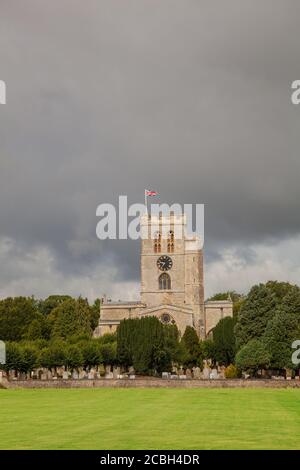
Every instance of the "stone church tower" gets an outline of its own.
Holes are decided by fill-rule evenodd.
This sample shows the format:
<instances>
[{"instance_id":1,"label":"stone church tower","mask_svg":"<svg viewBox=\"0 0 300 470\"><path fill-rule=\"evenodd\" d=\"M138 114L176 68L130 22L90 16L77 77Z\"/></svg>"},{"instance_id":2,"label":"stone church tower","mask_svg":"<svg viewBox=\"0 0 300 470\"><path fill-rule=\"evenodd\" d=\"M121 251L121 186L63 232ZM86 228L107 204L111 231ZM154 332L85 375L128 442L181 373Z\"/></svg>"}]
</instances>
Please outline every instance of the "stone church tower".
<instances>
[{"instance_id":1,"label":"stone church tower","mask_svg":"<svg viewBox=\"0 0 300 470\"><path fill-rule=\"evenodd\" d=\"M170 318L177 324L180 330L184 330L187 325L194 326L198 333L204 325L204 299L203 276L203 254L201 248L201 240L195 236L188 236L186 232L186 218L185 214L175 215L171 213L169 216L143 216L141 223L141 228L143 236L141 250L141 301L151 310L157 312L161 311L165 319Z\"/></svg>"},{"instance_id":2,"label":"stone church tower","mask_svg":"<svg viewBox=\"0 0 300 470\"><path fill-rule=\"evenodd\" d=\"M225 316L232 316L232 300L213 302L204 302L203 257L202 242L198 236L188 234L185 214L176 215L170 212L170 215L151 215L145 214L141 219L141 300L136 302L113 302L106 299L102 300L99 325L95 331L95 336L114 331L122 319L149 316L156 316L164 323L176 324L181 334L183 334L187 326L194 327L197 333L202 339L206 337L221 318Z\"/></svg>"}]
</instances>

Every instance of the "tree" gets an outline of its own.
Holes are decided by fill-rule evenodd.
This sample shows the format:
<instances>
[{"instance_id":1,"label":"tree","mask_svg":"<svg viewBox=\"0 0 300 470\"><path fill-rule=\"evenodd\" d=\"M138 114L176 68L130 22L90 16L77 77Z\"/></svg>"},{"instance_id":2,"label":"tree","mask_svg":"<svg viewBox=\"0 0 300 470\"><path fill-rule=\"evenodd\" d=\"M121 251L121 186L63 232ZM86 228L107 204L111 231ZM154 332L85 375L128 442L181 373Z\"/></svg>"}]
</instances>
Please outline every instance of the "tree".
<instances>
[{"instance_id":1,"label":"tree","mask_svg":"<svg viewBox=\"0 0 300 470\"><path fill-rule=\"evenodd\" d=\"M297 286L291 286L291 287L287 292L285 296L282 299L279 309L279 312L292 314L293 313L299 316L300 316L300 288Z\"/></svg>"},{"instance_id":2,"label":"tree","mask_svg":"<svg viewBox=\"0 0 300 470\"><path fill-rule=\"evenodd\" d=\"M10 342L6 343L6 363L4 364L0 364L0 368L4 369L8 375L10 371L14 370L18 372L21 370L21 363L22 359L21 354L21 349L18 343L13 342Z\"/></svg>"},{"instance_id":3,"label":"tree","mask_svg":"<svg viewBox=\"0 0 300 470\"><path fill-rule=\"evenodd\" d=\"M116 361L117 353L117 346L116 342L114 343L105 343L100 345L99 350L99 357L101 362L105 365L114 365Z\"/></svg>"},{"instance_id":4,"label":"tree","mask_svg":"<svg viewBox=\"0 0 300 470\"><path fill-rule=\"evenodd\" d=\"M73 298L68 295L52 295L50 296L44 300L40 300L38 303L38 310L46 317L51 314L52 311L57 307L67 300L71 300Z\"/></svg>"},{"instance_id":5,"label":"tree","mask_svg":"<svg viewBox=\"0 0 300 470\"><path fill-rule=\"evenodd\" d=\"M46 321L45 317L40 313L38 312L36 317L29 325L26 334L24 335L26 339L31 340L36 340L46 338L48 339L48 335Z\"/></svg>"},{"instance_id":6,"label":"tree","mask_svg":"<svg viewBox=\"0 0 300 470\"><path fill-rule=\"evenodd\" d=\"M92 340L85 342L81 349L83 358L83 367L86 368L94 367L100 364L102 360L101 349L100 351L99 342L98 344L96 340Z\"/></svg>"},{"instance_id":7,"label":"tree","mask_svg":"<svg viewBox=\"0 0 300 470\"><path fill-rule=\"evenodd\" d=\"M170 338L170 329L165 327L156 317L148 317L137 319L132 319L122 320L117 329L117 359L120 364L127 367L132 365L138 374L145 374L171 370L172 360L172 354L170 350L171 345L174 340Z\"/></svg>"},{"instance_id":8,"label":"tree","mask_svg":"<svg viewBox=\"0 0 300 470\"><path fill-rule=\"evenodd\" d=\"M25 337L27 333L30 323L38 317L37 304L34 298L18 297L13 298L7 298L0 301L0 338L4 341L19 341Z\"/></svg>"},{"instance_id":9,"label":"tree","mask_svg":"<svg viewBox=\"0 0 300 470\"><path fill-rule=\"evenodd\" d=\"M234 291L228 291L224 292L220 292L215 294L208 299L206 300L211 301L218 301L227 300L231 299L233 303L234 302L239 301L244 296Z\"/></svg>"},{"instance_id":10,"label":"tree","mask_svg":"<svg viewBox=\"0 0 300 470\"><path fill-rule=\"evenodd\" d=\"M277 305L275 294L263 284L260 284L253 287L252 288L244 301L238 316L234 331L236 336L237 346L239 348L248 343L252 339L261 337L264 333L268 322L275 312Z\"/></svg>"},{"instance_id":11,"label":"tree","mask_svg":"<svg viewBox=\"0 0 300 470\"><path fill-rule=\"evenodd\" d=\"M189 367L193 367L202 364L202 353L198 335L193 327L187 326L181 340L182 354L183 352L182 358L182 362L184 366Z\"/></svg>"},{"instance_id":12,"label":"tree","mask_svg":"<svg viewBox=\"0 0 300 470\"><path fill-rule=\"evenodd\" d=\"M75 345L70 345L66 348L65 365L65 366L71 370L71 371L76 370L83 365L83 357L81 351L79 347Z\"/></svg>"},{"instance_id":13,"label":"tree","mask_svg":"<svg viewBox=\"0 0 300 470\"><path fill-rule=\"evenodd\" d=\"M93 332L98 325L99 323L100 314L101 302L99 298L97 298L94 302L94 303L90 308L90 325Z\"/></svg>"},{"instance_id":14,"label":"tree","mask_svg":"<svg viewBox=\"0 0 300 470\"><path fill-rule=\"evenodd\" d=\"M233 318L229 317L225 317L219 321L213 331L213 340L215 348L215 358L218 363L226 366L232 363L234 360L236 352L236 344L234 332L234 327L235 323Z\"/></svg>"},{"instance_id":15,"label":"tree","mask_svg":"<svg viewBox=\"0 0 300 470\"><path fill-rule=\"evenodd\" d=\"M291 285L290 283L286 282L272 281L268 281L265 285L275 296L277 304L280 304L289 293L291 291L296 287L299 291L299 287Z\"/></svg>"},{"instance_id":16,"label":"tree","mask_svg":"<svg viewBox=\"0 0 300 470\"><path fill-rule=\"evenodd\" d=\"M53 315L55 319L52 331L52 336L55 337L68 338L75 335L86 335L91 336L92 331L90 325L90 308L86 299L80 298L76 300L73 299L67 300L62 303L52 311L51 315Z\"/></svg>"},{"instance_id":17,"label":"tree","mask_svg":"<svg viewBox=\"0 0 300 470\"><path fill-rule=\"evenodd\" d=\"M291 346L294 340L300 339L300 310L299 313L281 311L274 316L268 323L266 329L263 339L271 355L271 367L278 369L298 368L300 367L295 365L291 362L293 350Z\"/></svg>"},{"instance_id":18,"label":"tree","mask_svg":"<svg viewBox=\"0 0 300 470\"><path fill-rule=\"evenodd\" d=\"M34 346L25 344L20 347L21 357L19 370L22 372L26 373L30 372L36 368L39 364L39 355L38 351Z\"/></svg>"},{"instance_id":19,"label":"tree","mask_svg":"<svg viewBox=\"0 0 300 470\"><path fill-rule=\"evenodd\" d=\"M255 375L259 369L264 369L269 367L271 357L266 345L265 346L264 342L258 339L252 339L245 345L239 351L236 356L235 362L237 367L242 370L247 371L252 375Z\"/></svg>"},{"instance_id":20,"label":"tree","mask_svg":"<svg viewBox=\"0 0 300 470\"><path fill-rule=\"evenodd\" d=\"M207 340L202 341L202 345L203 359L210 360L211 360L213 364L215 364L217 360L216 357L216 350L214 341L210 338L206 339Z\"/></svg>"},{"instance_id":21,"label":"tree","mask_svg":"<svg viewBox=\"0 0 300 470\"><path fill-rule=\"evenodd\" d=\"M54 368L61 367L66 364L66 351L65 342L56 340L49 343L48 347L42 349L40 356L40 362L41 366L50 369Z\"/></svg>"}]
</instances>

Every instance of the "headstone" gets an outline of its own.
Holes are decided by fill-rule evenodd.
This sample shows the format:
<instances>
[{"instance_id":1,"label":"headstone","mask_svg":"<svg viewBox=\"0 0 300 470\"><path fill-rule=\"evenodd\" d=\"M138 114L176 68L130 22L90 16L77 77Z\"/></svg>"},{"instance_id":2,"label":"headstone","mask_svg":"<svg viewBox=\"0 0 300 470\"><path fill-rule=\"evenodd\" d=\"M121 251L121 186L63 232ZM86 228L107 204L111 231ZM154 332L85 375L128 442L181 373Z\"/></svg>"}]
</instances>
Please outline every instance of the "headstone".
<instances>
[{"instance_id":1,"label":"headstone","mask_svg":"<svg viewBox=\"0 0 300 470\"><path fill-rule=\"evenodd\" d=\"M162 372L162 379L169 379L169 373L167 372Z\"/></svg>"},{"instance_id":2,"label":"headstone","mask_svg":"<svg viewBox=\"0 0 300 470\"><path fill-rule=\"evenodd\" d=\"M178 379L178 375L176 374L171 374L171 378L170 376L171 380L177 380Z\"/></svg>"},{"instance_id":3,"label":"headstone","mask_svg":"<svg viewBox=\"0 0 300 470\"><path fill-rule=\"evenodd\" d=\"M205 380L210 378L211 369L207 367L204 367L203 372L203 379L205 379Z\"/></svg>"},{"instance_id":4,"label":"headstone","mask_svg":"<svg viewBox=\"0 0 300 470\"><path fill-rule=\"evenodd\" d=\"M83 370L82 369L79 373L79 379L81 380L86 379L87 375L85 371Z\"/></svg>"},{"instance_id":5,"label":"headstone","mask_svg":"<svg viewBox=\"0 0 300 470\"><path fill-rule=\"evenodd\" d=\"M67 371L63 371L63 379L66 380L68 379L69 375Z\"/></svg>"},{"instance_id":6,"label":"headstone","mask_svg":"<svg viewBox=\"0 0 300 470\"><path fill-rule=\"evenodd\" d=\"M88 379L90 380L94 380L95 378L95 373L92 369L91 371L89 371L88 375Z\"/></svg>"},{"instance_id":7,"label":"headstone","mask_svg":"<svg viewBox=\"0 0 300 470\"><path fill-rule=\"evenodd\" d=\"M212 369L212 370L210 374L210 379L214 380L218 379L218 372L216 368Z\"/></svg>"},{"instance_id":8,"label":"headstone","mask_svg":"<svg viewBox=\"0 0 300 470\"><path fill-rule=\"evenodd\" d=\"M78 373L75 369L72 374L72 379L77 380L79 378Z\"/></svg>"},{"instance_id":9,"label":"headstone","mask_svg":"<svg viewBox=\"0 0 300 470\"><path fill-rule=\"evenodd\" d=\"M182 380L188 379L187 378L187 376L183 374L181 375L179 375L179 379Z\"/></svg>"},{"instance_id":10,"label":"headstone","mask_svg":"<svg viewBox=\"0 0 300 470\"><path fill-rule=\"evenodd\" d=\"M105 379L113 379L113 373L112 372L108 372L107 374L106 372Z\"/></svg>"},{"instance_id":11,"label":"headstone","mask_svg":"<svg viewBox=\"0 0 300 470\"><path fill-rule=\"evenodd\" d=\"M186 369L186 375L188 379L191 379L192 377L192 373L190 369Z\"/></svg>"},{"instance_id":12,"label":"headstone","mask_svg":"<svg viewBox=\"0 0 300 470\"><path fill-rule=\"evenodd\" d=\"M135 380L136 376L134 374L130 374L129 377L130 380Z\"/></svg>"},{"instance_id":13,"label":"headstone","mask_svg":"<svg viewBox=\"0 0 300 470\"><path fill-rule=\"evenodd\" d=\"M199 367L194 367L193 370L193 374L195 379L200 379L201 375L201 371Z\"/></svg>"},{"instance_id":14,"label":"headstone","mask_svg":"<svg viewBox=\"0 0 300 470\"><path fill-rule=\"evenodd\" d=\"M47 380L48 378L48 374L44 372L41 374L41 380Z\"/></svg>"},{"instance_id":15,"label":"headstone","mask_svg":"<svg viewBox=\"0 0 300 470\"><path fill-rule=\"evenodd\" d=\"M113 376L116 380L120 374L120 367L114 367L113 370Z\"/></svg>"}]
</instances>

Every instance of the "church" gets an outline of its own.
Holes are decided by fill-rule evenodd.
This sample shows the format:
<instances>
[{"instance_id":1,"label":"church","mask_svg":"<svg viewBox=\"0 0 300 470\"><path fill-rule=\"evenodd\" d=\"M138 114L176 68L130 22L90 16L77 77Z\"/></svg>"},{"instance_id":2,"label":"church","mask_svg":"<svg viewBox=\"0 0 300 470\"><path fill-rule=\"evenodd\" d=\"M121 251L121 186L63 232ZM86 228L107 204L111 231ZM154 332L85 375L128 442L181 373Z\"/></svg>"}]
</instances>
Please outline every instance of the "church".
<instances>
[{"instance_id":1,"label":"church","mask_svg":"<svg viewBox=\"0 0 300 470\"><path fill-rule=\"evenodd\" d=\"M224 301L204 301L203 249L200 238L196 234L191 235L187 233L186 214L175 214L170 211L170 215L156 214L146 214L141 217L141 252L140 256L141 274L141 299L136 301L121 301L115 302L104 297L102 300L99 324L94 333L96 337L108 333L113 333L122 319L139 318L146 316L156 316L163 324L176 324L181 335L183 334L187 326L193 327L201 339L208 337L220 319L233 314L233 307L231 299Z\"/></svg>"}]
</instances>

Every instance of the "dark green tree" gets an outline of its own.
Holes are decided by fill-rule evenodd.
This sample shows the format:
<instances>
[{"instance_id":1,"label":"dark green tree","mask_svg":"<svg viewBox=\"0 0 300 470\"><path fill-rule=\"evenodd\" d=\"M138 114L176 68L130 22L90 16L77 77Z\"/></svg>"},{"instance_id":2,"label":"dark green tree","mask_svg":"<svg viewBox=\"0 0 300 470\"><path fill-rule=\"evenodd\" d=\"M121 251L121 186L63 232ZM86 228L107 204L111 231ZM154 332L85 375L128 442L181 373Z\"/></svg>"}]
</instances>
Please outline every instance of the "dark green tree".
<instances>
[{"instance_id":1,"label":"dark green tree","mask_svg":"<svg viewBox=\"0 0 300 470\"><path fill-rule=\"evenodd\" d=\"M7 343L6 344L6 363L4 364L0 364L0 368L1 368L6 371L8 375L12 370L19 372L21 369L22 361L22 357L21 348L19 344L14 342L9 342Z\"/></svg>"},{"instance_id":2,"label":"dark green tree","mask_svg":"<svg viewBox=\"0 0 300 470\"><path fill-rule=\"evenodd\" d=\"M272 368L279 369L284 369L291 368L298 369L300 366L292 364L292 353L293 355L292 342L300 338L300 315L293 312L288 313L283 311L279 312L268 322L263 339L270 353L271 357L270 359Z\"/></svg>"},{"instance_id":3,"label":"dark green tree","mask_svg":"<svg viewBox=\"0 0 300 470\"><path fill-rule=\"evenodd\" d=\"M86 335L91 336L92 331L90 325L90 309L87 300L80 298L76 300L73 299L67 300L60 305L51 313L55 318L51 336L55 337L68 338L77 335Z\"/></svg>"},{"instance_id":4,"label":"dark green tree","mask_svg":"<svg viewBox=\"0 0 300 470\"><path fill-rule=\"evenodd\" d=\"M21 358L19 370L24 373L28 373L32 371L37 367L39 366L39 351L33 346L29 344L20 345Z\"/></svg>"},{"instance_id":5,"label":"dark green tree","mask_svg":"<svg viewBox=\"0 0 300 470\"><path fill-rule=\"evenodd\" d=\"M200 346L199 338L194 328L190 326L187 326L181 340L181 346L183 355L182 356L182 364L186 367L192 367L202 365L202 359L203 361L202 355L201 344Z\"/></svg>"},{"instance_id":6,"label":"dark green tree","mask_svg":"<svg viewBox=\"0 0 300 470\"><path fill-rule=\"evenodd\" d=\"M270 366L270 362L271 356L266 345L262 340L256 339L252 339L245 345L239 351L236 356L235 362L237 367L242 370L254 375L261 369L265 369Z\"/></svg>"},{"instance_id":7,"label":"dark green tree","mask_svg":"<svg viewBox=\"0 0 300 470\"><path fill-rule=\"evenodd\" d=\"M32 321L38 318L38 313L36 300L34 298L18 297L13 298L7 298L0 301L0 338L4 341L19 341L24 338L25 338L29 327Z\"/></svg>"},{"instance_id":8,"label":"dark green tree","mask_svg":"<svg viewBox=\"0 0 300 470\"><path fill-rule=\"evenodd\" d=\"M100 345L99 350L99 356L100 362L104 364L105 365L113 365L116 363L117 351L117 346L116 342L114 343L104 343Z\"/></svg>"},{"instance_id":9,"label":"dark green tree","mask_svg":"<svg viewBox=\"0 0 300 470\"><path fill-rule=\"evenodd\" d=\"M70 345L66 347L66 349L65 364L66 368L70 369L71 371L76 370L83 366L83 358L82 353L79 347L75 345Z\"/></svg>"},{"instance_id":10,"label":"dark green tree","mask_svg":"<svg viewBox=\"0 0 300 470\"><path fill-rule=\"evenodd\" d=\"M236 352L236 344L234 332L234 328L235 322L232 317L225 317L219 321L213 331L213 338L215 349L215 358L218 363L226 366L232 363L234 360Z\"/></svg>"},{"instance_id":11,"label":"dark green tree","mask_svg":"<svg viewBox=\"0 0 300 470\"><path fill-rule=\"evenodd\" d=\"M83 358L83 367L85 368L89 368L94 367L98 365L102 362L102 357L100 348L98 342L94 340L91 340L86 342L82 345L81 350Z\"/></svg>"},{"instance_id":12,"label":"dark green tree","mask_svg":"<svg viewBox=\"0 0 300 470\"><path fill-rule=\"evenodd\" d=\"M216 351L215 344L212 338L209 338L202 341L202 345L203 359L210 360L211 360L213 364L215 364L217 360L216 355Z\"/></svg>"},{"instance_id":13,"label":"dark green tree","mask_svg":"<svg viewBox=\"0 0 300 470\"><path fill-rule=\"evenodd\" d=\"M101 302L99 298L97 298L94 302L94 303L90 308L90 325L93 332L98 325L100 316L100 314Z\"/></svg>"},{"instance_id":14,"label":"dark green tree","mask_svg":"<svg viewBox=\"0 0 300 470\"><path fill-rule=\"evenodd\" d=\"M253 287L252 288L244 301L238 316L234 331L236 336L237 347L239 348L248 343L252 339L261 337L264 333L268 322L275 313L277 307L276 296L272 291L263 284L260 284Z\"/></svg>"},{"instance_id":15,"label":"dark green tree","mask_svg":"<svg viewBox=\"0 0 300 470\"><path fill-rule=\"evenodd\" d=\"M51 341L48 346L42 349L40 355L40 359L39 359L41 366L50 369L64 366L66 362L66 344L62 341L57 340L55 341Z\"/></svg>"}]
</instances>

